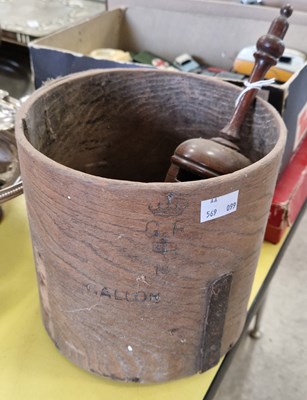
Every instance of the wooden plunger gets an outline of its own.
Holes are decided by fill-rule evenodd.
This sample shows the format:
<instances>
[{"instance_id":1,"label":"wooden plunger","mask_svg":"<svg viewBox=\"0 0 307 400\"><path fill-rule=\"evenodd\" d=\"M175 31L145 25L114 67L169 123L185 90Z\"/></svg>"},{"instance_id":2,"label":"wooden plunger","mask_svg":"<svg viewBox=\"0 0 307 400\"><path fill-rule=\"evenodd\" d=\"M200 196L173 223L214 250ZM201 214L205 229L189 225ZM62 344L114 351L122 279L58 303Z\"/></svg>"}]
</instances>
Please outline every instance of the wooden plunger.
<instances>
[{"instance_id":1,"label":"wooden plunger","mask_svg":"<svg viewBox=\"0 0 307 400\"><path fill-rule=\"evenodd\" d=\"M165 182L174 182L187 181L214 177L230 173L243 168L251 164L251 161L241 153L238 145L239 137L239 131L250 106L256 95L258 89L250 89L243 94L239 100L236 106L230 122L220 131L218 136L209 140L201 138L191 139L180 144L176 149L171 159L171 165L168 171ZM282 7L280 11L280 15L274 19L267 34L259 38L257 42L257 50L254 54L255 60L255 64L249 80L249 84L262 80L271 66L275 65L283 53L285 47L282 40L286 34L289 24L287 19L291 16L293 9L289 4Z\"/></svg>"}]
</instances>

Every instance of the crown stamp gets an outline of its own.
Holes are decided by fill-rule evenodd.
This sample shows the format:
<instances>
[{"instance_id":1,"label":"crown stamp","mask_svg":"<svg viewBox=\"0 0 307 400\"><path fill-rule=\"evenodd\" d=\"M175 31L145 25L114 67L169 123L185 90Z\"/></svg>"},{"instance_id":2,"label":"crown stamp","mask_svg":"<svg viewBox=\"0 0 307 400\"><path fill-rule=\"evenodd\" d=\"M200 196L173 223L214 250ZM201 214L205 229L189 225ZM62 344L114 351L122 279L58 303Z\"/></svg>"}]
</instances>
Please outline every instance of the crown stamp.
<instances>
[{"instance_id":1,"label":"crown stamp","mask_svg":"<svg viewBox=\"0 0 307 400\"><path fill-rule=\"evenodd\" d=\"M181 215L184 211L187 206L188 206L188 202L184 197L178 196L175 193L171 192L166 195L166 196L165 200L157 203L156 205L150 204L148 207L152 214L156 216L165 217L172 217Z\"/></svg>"}]
</instances>

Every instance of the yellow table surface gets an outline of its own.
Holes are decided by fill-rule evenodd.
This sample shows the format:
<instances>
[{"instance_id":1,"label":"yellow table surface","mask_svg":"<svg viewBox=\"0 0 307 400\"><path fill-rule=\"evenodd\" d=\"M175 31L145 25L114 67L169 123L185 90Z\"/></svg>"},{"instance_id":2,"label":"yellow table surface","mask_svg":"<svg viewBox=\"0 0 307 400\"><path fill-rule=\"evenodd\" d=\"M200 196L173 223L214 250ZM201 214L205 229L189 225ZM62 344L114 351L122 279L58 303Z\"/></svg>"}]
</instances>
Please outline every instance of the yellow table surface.
<instances>
[{"instance_id":1,"label":"yellow table surface","mask_svg":"<svg viewBox=\"0 0 307 400\"><path fill-rule=\"evenodd\" d=\"M68 400L73 399L100 400L104 399L111 400L173 400L202 400L219 368L219 365L206 372L187 378L162 384L144 385L132 383L119 383L92 375L80 369L62 356L48 336L41 322L38 292L25 206L24 197L21 196L2 205L6 216L0 225L0 400L34 400L38 399L51 400ZM263 282L282 244L274 245L265 242L262 248L249 305L251 304Z\"/></svg>"}]
</instances>

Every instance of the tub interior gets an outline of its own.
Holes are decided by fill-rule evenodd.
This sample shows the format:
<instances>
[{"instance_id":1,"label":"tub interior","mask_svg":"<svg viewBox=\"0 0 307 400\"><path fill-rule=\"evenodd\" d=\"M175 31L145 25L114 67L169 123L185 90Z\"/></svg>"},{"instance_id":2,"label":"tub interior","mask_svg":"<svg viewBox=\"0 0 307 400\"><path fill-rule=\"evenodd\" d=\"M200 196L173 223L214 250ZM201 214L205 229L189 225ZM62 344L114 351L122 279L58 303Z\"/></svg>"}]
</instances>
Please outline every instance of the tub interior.
<instances>
[{"instance_id":1,"label":"tub interior","mask_svg":"<svg viewBox=\"0 0 307 400\"><path fill-rule=\"evenodd\" d=\"M229 121L238 92L233 85L218 82L216 78L200 77L194 74L172 73L159 71L135 70L112 70L88 74L76 75L74 79L64 79L57 84L46 85L41 93L28 109L25 117L26 135L30 143L39 151L53 160L68 167L94 175L115 179L145 182L154 182L163 181L170 164L170 159L176 147L186 139L202 137L207 139L218 136L219 132ZM255 101L248 114L241 130L239 145L243 153L254 162L262 158L272 150L279 138L279 125L278 120L268 107L259 101Z\"/></svg>"}]
</instances>

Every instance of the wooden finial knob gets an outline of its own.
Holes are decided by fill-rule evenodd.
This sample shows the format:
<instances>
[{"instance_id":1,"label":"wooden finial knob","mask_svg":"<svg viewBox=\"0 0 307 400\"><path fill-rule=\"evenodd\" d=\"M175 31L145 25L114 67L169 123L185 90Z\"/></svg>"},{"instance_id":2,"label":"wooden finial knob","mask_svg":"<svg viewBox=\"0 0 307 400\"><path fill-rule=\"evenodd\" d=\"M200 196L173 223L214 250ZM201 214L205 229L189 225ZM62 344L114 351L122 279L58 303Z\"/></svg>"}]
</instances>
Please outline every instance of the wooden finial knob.
<instances>
[{"instance_id":1,"label":"wooden finial knob","mask_svg":"<svg viewBox=\"0 0 307 400\"><path fill-rule=\"evenodd\" d=\"M283 40L289 25L287 18L291 15L293 10L289 4L281 8L280 15L273 20L267 34L260 37L257 42L257 50L254 54L255 60L255 64L249 79L250 83L262 80L270 67L274 66L283 53L285 47ZM239 141L239 130L252 101L256 95L257 89L245 93L236 107L231 120L221 132L221 136L231 141Z\"/></svg>"},{"instance_id":2,"label":"wooden finial knob","mask_svg":"<svg viewBox=\"0 0 307 400\"><path fill-rule=\"evenodd\" d=\"M257 59L263 59L263 63L268 63L268 67L275 65L283 53L285 46L282 39L283 39L286 33L289 26L288 19L292 14L293 10L291 6L288 4L280 9L280 15L273 20L267 34L260 37L257 43L257 50L254 56Z\"/></svg>"},{"instance_id":3,"label":"wooden finial knob","mask_svg":"<svg viewBox=\"0 0 307 400\"><path fill-rule=\"evenodd\" d=\"M280 9L280 15L273 20L269 29L268 34L278 37L281 39L283 39L286 33L289 26L288 19L292 14L293 13L293 9L291 5L287 4Z\"/></svg>"},{"instance_id":4,"label":"wooden finial knob","mask_svg":"<svg viewBox=\"0 0 307 400\"><path fill-rule=\"evenodd\" d=\"M281 8L280 13L280 14L286 18L288 18L292 15L293 11L293 9L291 5L289 4L287 4Z\"/></svg>"}]
</instances>

